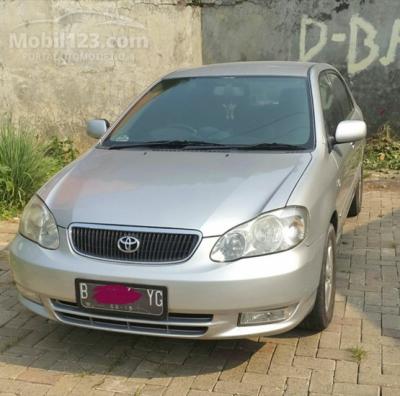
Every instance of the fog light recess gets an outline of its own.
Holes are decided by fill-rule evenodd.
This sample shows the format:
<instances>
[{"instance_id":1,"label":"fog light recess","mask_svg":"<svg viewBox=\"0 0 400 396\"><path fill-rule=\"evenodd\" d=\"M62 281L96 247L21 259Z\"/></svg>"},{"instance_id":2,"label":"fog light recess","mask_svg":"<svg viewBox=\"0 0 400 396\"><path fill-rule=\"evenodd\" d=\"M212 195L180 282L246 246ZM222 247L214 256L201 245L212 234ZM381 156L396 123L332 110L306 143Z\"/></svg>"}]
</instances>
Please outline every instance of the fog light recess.
<instances>
[{"instance_id":1,"label":"fog light recess","mask_svg":"<svg viewBox=\"0 0 400 396\"><path fill-rule=\"evenodd\" d=\"M279 322L286 320L291 316L295 309L296 305L292 305L292 306L262 311L246 312L240 313L239 318L239 325L242 326L258 325L262 325Z\"/></svg>"}]
</instances>

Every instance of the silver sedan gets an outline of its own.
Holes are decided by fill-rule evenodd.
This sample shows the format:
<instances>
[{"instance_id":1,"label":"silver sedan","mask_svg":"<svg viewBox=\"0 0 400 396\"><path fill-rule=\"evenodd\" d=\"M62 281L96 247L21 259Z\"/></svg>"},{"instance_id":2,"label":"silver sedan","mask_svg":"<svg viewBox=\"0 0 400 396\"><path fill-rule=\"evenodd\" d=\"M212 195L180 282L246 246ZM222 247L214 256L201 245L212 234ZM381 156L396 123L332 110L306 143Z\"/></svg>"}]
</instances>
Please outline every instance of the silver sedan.
<instances>
[{"instance_id":1,"label":"silver sedan","mask_svg":"<svg viewBox=\"0 0 400 396\"><path fill-rule=\"evenodd\" d=\"M119 332L185 338L236 338L261 334L270 335L287 331L299 325L318 330L326 328L332 319L335 296L335 254L346 216L356 216L360 211L362 196L362 162L366 131L362 113L344 80L336 69L326 64L286 62L250 62L213 65L173 72L153 84L111 125L104 119L88 121L88 134L99 140L91 150L64 169L39 190L26 207L21 219L19 233L10 248L10 260L21 303L36 314L70 325Z\"/></svg>"}]
</instances>

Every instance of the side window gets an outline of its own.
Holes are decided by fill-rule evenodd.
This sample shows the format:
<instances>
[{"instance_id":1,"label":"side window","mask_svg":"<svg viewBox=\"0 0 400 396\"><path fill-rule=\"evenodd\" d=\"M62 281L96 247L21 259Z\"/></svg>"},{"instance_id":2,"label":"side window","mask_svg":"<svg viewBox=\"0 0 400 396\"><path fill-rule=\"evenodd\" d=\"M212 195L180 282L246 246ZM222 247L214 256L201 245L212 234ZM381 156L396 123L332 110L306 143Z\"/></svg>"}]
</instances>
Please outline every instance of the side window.
<instances>
[{"instance_id":1,"label":"side window","mask_svg":"<svg viewBox=\"0 0 400 396\"><path fill-rule=\"evenodd\" d=\"M335 74L329 72L329 79L331 83L332 88L334 97L336 98L344 116L343 120L348 118L350 114L353 110L353 104L350 96L348 92L346 87L341 79Z\"/></svg>"},{"instance_id":2,"label":"side window","mask_svg":"<svg viewBox=\"0 0 400 396\"><path fill-rule=\"evenodd\" d=\"M331 84L326 74L321 74L319 81L319 86L320 90L322 107L325 123L325 127L328 135L334 137L337 126L341 121L345 119L342 109L339 102L334 94Z\"/></svg>"}]
</instances>

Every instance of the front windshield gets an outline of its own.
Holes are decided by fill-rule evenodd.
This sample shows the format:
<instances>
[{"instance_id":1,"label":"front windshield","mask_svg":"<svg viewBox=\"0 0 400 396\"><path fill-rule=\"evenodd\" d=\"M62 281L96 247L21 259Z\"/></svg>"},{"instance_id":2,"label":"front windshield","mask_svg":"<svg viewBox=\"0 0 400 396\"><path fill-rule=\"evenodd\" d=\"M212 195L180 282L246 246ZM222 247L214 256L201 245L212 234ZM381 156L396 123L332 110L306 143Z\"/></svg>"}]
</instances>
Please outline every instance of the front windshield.
<instances>
[{"instance_id":1,"label":"front windshield","mask_svg":"<svg viewBox=\"0 0 400 396\"><path fill-rule=\"evenodd\" d=\"M266 77L239 77L205 77L170 79L163 80L142 97L129 111L103 143L107 147L138 145L153 142L176 142L185 141L193 143L200 142L210 144L229 146L253 146L263 144L295 146L300 149L312 148L313 140L310 116L310 105L306 78L270 76Z\"/></svg>"}]
</instances>

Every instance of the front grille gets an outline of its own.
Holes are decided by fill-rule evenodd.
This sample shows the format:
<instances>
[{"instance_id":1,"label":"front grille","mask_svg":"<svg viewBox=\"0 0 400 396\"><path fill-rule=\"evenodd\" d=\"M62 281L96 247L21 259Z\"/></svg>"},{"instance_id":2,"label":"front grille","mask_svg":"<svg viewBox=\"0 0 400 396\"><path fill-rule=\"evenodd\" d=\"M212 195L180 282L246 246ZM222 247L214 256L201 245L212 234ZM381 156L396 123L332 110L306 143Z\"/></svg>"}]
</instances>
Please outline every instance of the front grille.
<instances>
[{"instance_id":1,"label":"front grille","mask_svg":"<svg viewBox=\"0 0 400 396\"><path fill-rule=\"evenodd\" d=\"M105 259L130 262L149 263L177 262L185 260L191 256L196 248L200 240L200 234L193 232L178 232L174 230L169 231L149 229L100 228L87 226L73 225L70 230L70 237L73 248L77 253L88 256ZM140 245L137 251L132 253L126 253L118 249L118 240L126 236L131 236L136 238L140 241Z\"/></svg>"},{"instance_id":2,"label":"front grille","mask_svg":"<svg viewBox=\"0 0 400 396\"><path fill-rule=\"evenodd\" d=\"M60 321L65 323L89 328L113 331L126 333L159 335L170 336L195 337L200 336L206 333L209 325L213 319L213 315L207 314L179 314L169 313L166 319L161 321L141 320L129 317L129 315L122 317L109 315L88 313L83 310L75 303L57 300L51 300L51 305L54 312Z\"/></svg>"}]
</instances>

